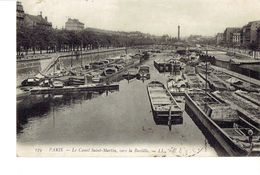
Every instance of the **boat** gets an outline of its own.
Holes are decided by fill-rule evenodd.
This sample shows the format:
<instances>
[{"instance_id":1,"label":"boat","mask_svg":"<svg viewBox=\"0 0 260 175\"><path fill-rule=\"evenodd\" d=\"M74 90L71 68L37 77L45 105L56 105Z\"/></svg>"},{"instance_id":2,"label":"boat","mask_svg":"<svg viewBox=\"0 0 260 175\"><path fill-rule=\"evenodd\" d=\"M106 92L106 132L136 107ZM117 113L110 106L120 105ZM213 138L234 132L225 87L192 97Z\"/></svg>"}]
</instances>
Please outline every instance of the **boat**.
<instances>
[{"instance_id":1,"label":"boat","mask_svg":"<svg viewBox=\"0 0 260 175\"><path fill-rule=\"evenodd\" d=\"M96 75L92 77L92 82L95 83L100 83L101 81L101 76L100 75Z\"/></svg>"},{"instance_id":2,"label":"boat","mask_svg":"<svg viewBox=\"0 0 260 175\"><path fill-rule=\"evenodd\" d=\"M118 71L125 69L124 68L124 66L120 64L116 64L115 66Z\"/></svg>"},{"instance_id":3,"label":"boat","mask_svg":"<svg viewBox=\"0 0 260 175\"><path fill-rule=\"evenodd\" d=\"M170 58L172 59L167 58L169 59L158 59L154 61L154 66L160 73L163 72L179 72L181 69L181 64L179 60L175 59Z\"/></svg>"},{"instance_id":4,"label":"boat","mask_svg":"<svg viewBox=\"0 0 260 175\"><path fill-rule=\"evenodd\" d=\"M122 76L126 79L132 79L136 77L138 72L137 68L130 68L130 69L125 72L124 72Z\"/></svg>"},{"instance_id":5,"label":"boat","mask_svg":"<svg viewBox=\"0 0 260 175\"><path fill-rule=\"evenodd\" d=\"M113 67L116 67L116 64L108 64L107 67L107 68L111 67L109 68Z\"/></svg>"},{"instance_id":6,"label":"boat","mask_svg":"<svg viewBox=\"0 0 260 175\"><path fill-rule=\"evenodd\" d=\"M57 95L71 93L78 92L76 93L87 91L95 92L97 91L98 93L110 90L119 90L119 84L115 83L107 85L108 84L98 83L88 83L90 84L86 84L77 86L68 86L52 88L53 87L34 87L29 90L30 94L36 95L37 94L55 94Z\"/></svg>"},{"instance_id":7,"label":"boat","mask_svg":"<svg viewBox=\"0 0 260 175\"><path fill-rule=\"evenodd\" d=\"M161 124L164 125L166 124L170 126L173 124L182 124L183 122L183 112L179 105L178 105L176 101L171 94L160 81L152 81L147 85L147 89L153 115L154 120L157 125Z\"/></svg>"},{"instance_id":8,"label":"boat","mask_svg":"<svg viewBox=\"0 0 260 175\"><path fill-rule=\"evenodd\" d=\"M109 60L103 60L102 62L107 65L108 64L110 63Z\"/></svg>"},{"instance_id":9,"label":"boat","mask_svg":"<svg viewBox=\"0 0 260 175\"><path fill-rule=\"evenodd\" d=\"M184 95L185 92L187 87L187 81L182 78L181 78L178 76L174 77L170 77L167 81L167 87L170 92L173 96L178 95Z\"/></svg>"},{"instance_id":10,"label":"boat","mask_svg":"<svg viewBox=\"0 0 260 175\"><path fill-rule=\"evenodd\" d=\"M222 80L216 76L215 77L214 73L208 74L207 75L203 73L199 73L199 76L204 79L208 83L210 88L215 91L219 91L228 90L232 88L229 88L230 86Z\"/></svg>"},{"instance_id":11,"label":"boat","mask_svg":"<svg viewBox=\"0 0 260 175\"><path fill-rule=\"evenodd\" d=\"M40 79L36 77L30 77L32 78L28 78L24 80L21 82L21 86L39 86L41 79Z\"/></svg>"},{"instance_id":12,"label":"boat","mask_svg":"<svg viewBox=\"0 0 260 175\"><path fill-rule=\"evenodd\" d=\"M198 92L194 93L185 93L185 110L202 131L209 140L213 140L222 147L224 151L230 156L260 156L260 129L254 126L239 116L239 112L230 105L221 101L217 99L209 93L203 92Z\"/></svg>"},{"instance_id":13,"label":"boat","mask_svg":"<svg viewBox=\"0 0 260 175\"><path fill-rule=\"evenodd\" d=\"M150 68L150 67L146 65L141 65L138 71L137 75L137 79L150 79L150 70L149 72Z\"/></svg>"},{"instance_id":14,"label":"boat","mask_svg":"<svg viewBox=\"0 0 260 175\"><path fill-rule=\"evenodd\" d=\"M245 119L247 121L258 128L260 128L260 106L257 102L256 104L257 101L252 98L255 98L257 93L254 93L254 97L247 96L247 97L239 91L232 92L230 91L216 91L212 93L213 96L222 101L231 105L239 111L241 118ZM248 93L251 94L251 93L252 92Z\"/></svg>"},{"instance_id":15,"label":"boat","mask_svg":"<svg viewBox=\"0 0 260 175\"><path fill-rule=\"evenodd\" d=\"M99 69L104 68L105 64L104 62L94 62L90 63L90 66L95 69Z\"/></svg>"},{"instance_id":16,"label":"boat","mask_svg":"<svg viewBox=\"0 0 260 175\"><path fill-rule=\"evenodd\" d=\"M191 89L204 89L206 88L206 84L205 80L200 77L196 72L195 67L191 66L186 66L184 70L184 74L183 75L184 79L188 82L188 88Z\"/></svg>"},{"instance_id":17,"label":"boat","mask_svg":"<svg viewBox=\"0 0 260 175\"><path fill-rule=\"evenodd\" d=\"M69 86L80 85L84 85L85 83L85 77L83 76L70 76L68 79L67 85L68 84Z\"/></svg>"},{"instance_id":18,"label":"boat","mask_svg":"<svg viewBox=\"0 0 260 175\"><path fill-rule=\"evenodd\" d=\"M213 73L213 68L211 67L211 63L209 62L203 62L199 63L196 67L196 71L198 72L201 72L205 74L205 73L210 74L212 71Z\"/></svg>"},{"instance_id":19,"label":"boat","mask_svg":"<svg viewBox=\"0 0 260 175\"><path fill-rule=\"evenodd\" d=\"M236 89L245 91L250 92L255 92L259 93L260 91L260 87L256 85L254 85L250 83L243 81L239 81L237 82L231 83L231 86L235 87Z\"/></svg>"},{"instance_id":20,"label":"boat","mask_svg":"<svg viewBox=\"0 0 260 175\"><path fill-rule=\"evenodd\" d=\"M51 83L51 87L56 88L63 88L64 87L64 83L62 81L58 80L52 80Z\"/></svg>"},{"instance_id":21,"label":"boat","mask_svg":"<svg viewBox=\"0 0 260 175\"><path fill-rule=\"evenodd\" d=\"M103 74L104 76L108 76L114 74L118 71L118 69L114 67L108 67L104 69Z\"/></svg>"}]
</instances>

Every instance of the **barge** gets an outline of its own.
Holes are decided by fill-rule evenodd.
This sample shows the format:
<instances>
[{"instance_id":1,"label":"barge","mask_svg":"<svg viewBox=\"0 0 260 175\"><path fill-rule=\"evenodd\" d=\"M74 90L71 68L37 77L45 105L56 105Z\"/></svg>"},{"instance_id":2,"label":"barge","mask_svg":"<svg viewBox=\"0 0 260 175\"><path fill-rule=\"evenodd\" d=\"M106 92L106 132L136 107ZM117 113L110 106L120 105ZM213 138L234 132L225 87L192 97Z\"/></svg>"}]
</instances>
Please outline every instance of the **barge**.
<instances>
[{"instance_id":1,"label":"barge","mask_svg":"<svg viewBox=\"0 0 260 175\"><path fill-rule=\"evenodd\" d=\"M234 92L226 91L219 92L217 91L213 93L212 94L212 95L221 101L222 101L231 105L235 108L237 109L241 116L243 118L250 123L256 127L260 129L260 106L252 101L253 100L252 96L249 101L249 97L247 97L248 99L246 99L244 94L242 92L238 91ZM256 93L253 94L249 93L247 94L255 95Z\"/></svg>"},{"instance_id":2,"label":"barge","mask_svg":"<svg viewBox=\"0 0 260 175\"><path fill-rule=\"evenodd\" d=\"M187 89L188 82L184 79L182 75L177 75L175 76L170 76L168 80L167 81L167 88L173 96L184 96Z\"/></svg>"},{"instance_id":3,"label":"barge","mask_svg":"<svg viewBox=\"0 0 260 175\"><path fill-rule=\"evenodd\" d=\"M171 94L165 87L161 82L156 81L152 81L147 85L147 89L150 102L154 120L157 125L169 125L170 128L172 124L182 124L183 122L183 111L177 103L176 101Z\"/></svg>"},{"instance_id":4,"label":"barge","mask_svg":"<svg viewBox=\"0 0 260 175\"><path fill-rule=\"evenodd\" d=\"M184 73L184 75L183 75L185 79L188 83L188 88L193 88L191 89L195 88L200 89L204 89L206 88L206 84L205 80L201 78L198 74L194 73Z\"/></svg>"},{"instance_id":5,"label":"barge","mask_svg":"<svg viewBox=\"0 0 260 175\"><path fill-rule=\"evenodd\" d=\"M150 67L146 65L141 65L136 76L138 80L139 79L150 79Z\"/></svg>"},{"instance_id":6,"label":"barge","mask_svg":"<svg viewBox=\"0 0 260 175\"><path fill-rule=\"evenodd\" d=\"M213 75L213 73L207 75L207 77L206 79L206 74L202 73L199 73L199 76L204 79L208 83L210 88L215 91L217 90L221 91L225 90L229 90L230 89L222 80L217 77Z\"/></svg>"},{"instance_id":7,"label":"barge","mask_svg":"<svg viewBox=\"0 0 260 175\"><path fill-rule=\"evenodd\" d=\"M254 104L259 106L260 108L260 93L250 92L240 91L236 91L235 94L253 103ZM259 114L260 116L260 112L259 110Z\"/></svg>"},{"instance_id":8,"label":"barge","mask_svg":"<svg viewBox=\"0 0 260 175\"><path fill-rule=\"evenodd\" d=\"M130 69L125 72L124 72L122 76L126 79L128 80L132 79L136 77L138 72L137 68L130 68Z\"/></svg>"},{"instance_id":9,"label":"barge","mask_svg":"<svg viewBox=\"0 0 260 175\"><path fill-rule=\"evenodd\" d=\"M33 94L60 94L76 92L89 91L97 91L114 90L119 90L119 84L112 84L108 85L104 84L85 84L87 85L71 86L66 86L57 88L51 87L35 87L30 89L30 93Z\"/></svg>"},{"instance_id":10,"label":"barge","mask_svg":"<svg viewBox=\"0 0 260 175\"><path fill-rule=\"evenodd\" d=\"M154 66L160 73L163 72L179 72L181 69L181 65L180 61L179 61L176 59L164 59L160 58L162 59L158 59L154 61Z\"/></svg>"},{"instance_id":11,"label":"barge","mask_svg":"<svg viewBox=\"0 0 260 175\"><path fill-rule=\"evenodd\" d=\"M203 92L198 93L185 93L185 110L193 120L200 128L202 130L206 137L210 135L209 139L214 139L223 149L229 156L260 156L260 130L239 116L239 113L229 105L220 101L208 93Z\"/></svg>"}]
</instances>

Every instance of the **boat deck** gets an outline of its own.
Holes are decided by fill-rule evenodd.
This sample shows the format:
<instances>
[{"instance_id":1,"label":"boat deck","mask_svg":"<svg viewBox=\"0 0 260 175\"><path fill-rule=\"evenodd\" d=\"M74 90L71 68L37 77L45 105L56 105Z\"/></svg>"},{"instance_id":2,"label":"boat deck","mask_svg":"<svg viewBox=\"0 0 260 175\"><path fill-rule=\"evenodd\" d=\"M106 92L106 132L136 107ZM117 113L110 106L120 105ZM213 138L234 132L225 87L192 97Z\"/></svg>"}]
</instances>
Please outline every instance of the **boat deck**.
<instances>
[{"instance_id":1,"label":"boat deck","mask_svg":"<svg viewBox=\"0 0 260 175\"><path fill-rule=\"evenodd\" d=\"M249 122L242 118L240 113L235 114L239 116L237 120L230 122L223 122L215 121L210 114L208 116L208 110L204 107L210 103L217 103L225 105L223 101L218 100L215 96L209 93L191 93L186 95L185 102L185 108L188 113L192 118L196 117L195 121L204 126L201 130L206 130L207 133L210 133L227 152L230 155L234 156L234 155L238 156L245 155L259 155L259 151L260 151L259 147L260 135L259 128L253 125ZM249 141L250 138L248 130L252 130L253 134L252 139L253 145L252 152L250 149L251 144ZM234 110L238 112L237 109L232 109ZM222 113L225 114L225 109Z\"/></svg>"},{"instance_id":2,"label":"boat deck","mask_svg":"<svg viewBox=\"0 0 260 175\"><path fill-rule=\"evenodd\" d=\"M234 92L224 91L222 92L215 92L214 95L215 96L220 99L233 106L234 107L243 114L244 114L245 117L255 122L260 126L260 106L257 105L244 98L241 97Z\"/></svg>"},{"instance_id":3,"label":"boat deck","mask_svg":"<svg viewBox=\"0 0 260 175\"><path fill-rule=\"evenodd\" d=\"M177 111L181 110L179 106L178 106L176 102L170 94L163 86L164 85L156 84L151 84L148 86L148 90L149 92L150 98L155 110L158 111L169 111L171 108L171 111Z\"/></svg>"}]
</instances>

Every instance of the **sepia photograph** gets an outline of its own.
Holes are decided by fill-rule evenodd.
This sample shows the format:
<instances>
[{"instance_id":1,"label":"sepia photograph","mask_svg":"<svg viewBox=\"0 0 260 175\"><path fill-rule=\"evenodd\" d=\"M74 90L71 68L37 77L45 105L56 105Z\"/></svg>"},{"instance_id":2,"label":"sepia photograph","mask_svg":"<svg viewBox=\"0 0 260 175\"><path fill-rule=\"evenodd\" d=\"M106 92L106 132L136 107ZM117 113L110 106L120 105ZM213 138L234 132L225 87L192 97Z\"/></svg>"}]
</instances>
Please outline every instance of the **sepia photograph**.
<instances>
[{"instance_id":1,"label":"sepia photograph","mask_svg":"<svg viewBox=\"0 0 260 175\"><path fill-rule=\"evenodd\" d=\"M16 5L16 123L16 157L249 157L260 157L260 0L104 0L17 0Z\"/></svg>"}]
</instances>

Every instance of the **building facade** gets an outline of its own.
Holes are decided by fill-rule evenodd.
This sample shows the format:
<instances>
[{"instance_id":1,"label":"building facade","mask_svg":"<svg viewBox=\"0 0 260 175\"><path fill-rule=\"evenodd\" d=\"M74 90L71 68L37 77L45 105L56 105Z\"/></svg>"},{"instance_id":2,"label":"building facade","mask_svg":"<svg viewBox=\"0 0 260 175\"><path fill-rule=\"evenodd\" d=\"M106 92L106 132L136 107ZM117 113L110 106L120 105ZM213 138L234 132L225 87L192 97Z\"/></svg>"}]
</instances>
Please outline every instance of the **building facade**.
<instances>
[{"instance_id":1,"label":"building facade","mask_svg":"<svg viewBox=\"0 0 260 175\"><path fill-rule=\"evenodd\" d=\"M41 11L40 14L41 15L35 15L25 14L24 23L25 26L30 28L41 27L48 29L51 29L52 28L52 24L50 21L49 23L47 17L43 18L42 13Z\"/></svg>"},{"instance_id":2,"label":"building facade","mask_svg":"<svg viewBox=\"0 0 260 175\"><path fill-rule=\"evenodd\" d=\"M229 27L227 28L226 28L223 34L223 39L225 44L228 45L232 45L233 43L233 33L235 33L241 30L241 28L235 27Z\"/></svg>"},{"instance_id":3,"label":"building facade","mask_svg":"<svg viewBox=\"0 0 260 175\"><path fill-rule=\"evenodd\" d=\"M77 19L73 19L69 18L67 22L65 24L65 29L67 30L76 31L80 31L84 29L84 23L82 23Z\"/></svg>"},{"instance_id":4,"label":"building facade","mask_svg":"<svg viewBox=\"0 0 260 175\"><path fill-rule=\"evenodd\" d=\"M242 35L241 31L237 31L237 32L232 33L232 40L233 46L238 47L240 47L242 42Z\"/></svg>"},{"instance_id":5,"label":"building facade","mask_svg":"<svg viewBox=\"0 0 260 175\"><path fill-rule=\"evenodd\" d=\"M254 21L250 22L242 28L242 36L243 36L242 40L243 46L247 47L251 44L256 44L257 42L257 31L260 26L260 21Z\"/></svg>"},{"instance_id":6,"label":"building facade","mask_svg":"<svg viewBox=\"0 0 260 175\"><path fill-rule=\"evenodd\" d=\"M23 7L21 2L17 1L16 8L16 14L17 28L21 27L22 25L23 27L25 15Z\"/></svg>"},{"instance_id":7,"label":"building facade","mask_svg":"<svg viewBox=\"0 0 260 175\"><path fill-rule=\"evenodd\" d=\"M223 33L217 33L216 38L216 44L219 45L223 43Z\"/></svg>"}]
</instances>

